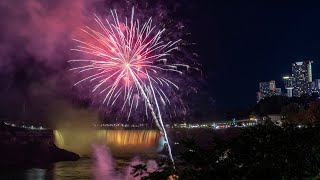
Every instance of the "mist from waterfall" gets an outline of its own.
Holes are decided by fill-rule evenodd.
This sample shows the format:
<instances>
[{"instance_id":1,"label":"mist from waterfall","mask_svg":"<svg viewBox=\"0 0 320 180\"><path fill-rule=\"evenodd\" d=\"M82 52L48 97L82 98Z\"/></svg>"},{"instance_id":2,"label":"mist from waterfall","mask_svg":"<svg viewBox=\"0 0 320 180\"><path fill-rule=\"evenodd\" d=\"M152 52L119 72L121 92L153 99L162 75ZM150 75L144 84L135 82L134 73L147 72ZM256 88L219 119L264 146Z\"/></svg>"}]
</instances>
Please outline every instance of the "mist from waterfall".
<instances>
[{"instance_id":1,"label":"mist from waterfall","mask_svg":"<svg viewBox=\"0 0 320 180\"><path fill-rule=\"evenodd\" d=\"M140 164L145 164L137 158L135 158L130 162L128 166L121 171L120 172L115 170L115 165L114 160L110 152L107 147L107 146L101 144L100 144L93 145L94 169L94 174L95 180L107 180L105 179L112 180L137 180L146 175L147 174L144 174L134 177L132 173L132 166L134 166ZM146 164L147 172L152 172L158 169L158 167L157 163L153 160L148 160Z\"/></svg>"}]
</instances>

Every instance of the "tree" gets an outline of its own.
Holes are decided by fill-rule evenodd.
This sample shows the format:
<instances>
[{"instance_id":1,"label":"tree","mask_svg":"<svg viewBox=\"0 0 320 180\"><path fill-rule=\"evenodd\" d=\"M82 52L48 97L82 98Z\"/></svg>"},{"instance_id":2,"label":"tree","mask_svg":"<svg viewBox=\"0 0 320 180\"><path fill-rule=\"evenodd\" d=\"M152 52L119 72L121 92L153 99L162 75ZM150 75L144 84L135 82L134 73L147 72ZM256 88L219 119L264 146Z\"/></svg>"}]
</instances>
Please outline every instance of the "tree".
<instances>
[{"instance_id":1,"label":"tree","mask_svg":"<svg viewBox=\"0 0 320 180\"><path fill-rule=\"evenodd\" d=\"M170 165L164 166L159 170L154 173L150 173L145 179L158 179L154 177L167 177L172 173L176 174L181 179L187 180L192 179L232 179L302 179L319 178L320 170L320 127L297 128L296 126L289 126L282 128L271 123L266 125L259 125L242 129L240 135L229 140L226 140L216 137L212 143L214 147L213 149L204 149L198 146L193 139L186 140L182 142L185 146L185 151L181 153L179 157L176 161L176 170L174 173ZM316 108L319 104L310 106ZM161 174L166 176L159 176Z\"/></svg>"},{"instance_id":2,"label":"tree","mask_svg":"<svg viewBox=\"0 0 320 180\"><path fill-rule=\"evenodd\" d=\"M303 116L302 112L306 109L308 109L312 103L312 102L317 101L318 101L318 94L314 94L308 95L309 94L304 94L299 97L294 97L290 98L283 96L277 96L267 97L262 100L258 102L254 108L254 113L261 116L265 116L271 114L280 114L286 116L288 120L288 122L293 122L297 121L298 122L297 118L301 116L302 118Z\"/></svg>"},{"instance_id":3,"label":"tree","mask_svg":"<svg viewBox=\"0 0 320 180\"><path fill-rule=\"evenodd\" d=\"M308 109L304 111L298 113L295 118L292 118L293 122L303 124L310 125L320 121L320 102L319 100L311 103Z\"/></svg>"}]
</instances>

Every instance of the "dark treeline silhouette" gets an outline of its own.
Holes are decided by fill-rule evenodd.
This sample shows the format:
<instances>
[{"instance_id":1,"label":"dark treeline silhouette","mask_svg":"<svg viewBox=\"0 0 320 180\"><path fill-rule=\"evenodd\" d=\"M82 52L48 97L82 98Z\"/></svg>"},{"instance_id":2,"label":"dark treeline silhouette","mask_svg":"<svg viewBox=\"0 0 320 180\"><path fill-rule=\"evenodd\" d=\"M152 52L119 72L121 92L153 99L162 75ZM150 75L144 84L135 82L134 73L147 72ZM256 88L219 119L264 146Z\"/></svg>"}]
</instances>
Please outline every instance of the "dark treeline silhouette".
<instances>
[{"instance_id":1,"label":"dark treeline silhouette","mask_svg":"<svg viewBox=\"0 0 320 180\"><path fill-rule=\"evenodd\" d=\"M306 109L309 107L310 103L318 99L320 95L316 94L313 94L309 95L305 94L299 97L293 97L289 98L285 96L275 96L267 97L258 102L254 108L253 107L253 112L258 115L262 116L270 114L278 114L285 113L285 110L289 111L290 110L297 111L297 109L304 110L302 109Z\"/></svg>"},{"instance_id":2,"label":"dark treeline silhouette","mask_svg":"<svg viewBox=\"0 0 320 180\"><path fill-rule=\"evenodd\" d=\"M284 127L277 126L268 121L265 125L259 125L241 129L240 134L230 139L215 137L211 141L213 148L205 149L197 145L195 139L186 139L181 142L184 146L184 150L177 156L175 169L171 166L169 161L164 161L159 163L160 168L156 171L151 173L145 172L145 165L134 166L133 174L141 174L146 173L147 176L142 179L167 179L174 174L180 178L185 180L208 179L306 179L312 179L320 178L320 127L313 127L301 128L291 125Z\"/></svg>"}]
</instances>

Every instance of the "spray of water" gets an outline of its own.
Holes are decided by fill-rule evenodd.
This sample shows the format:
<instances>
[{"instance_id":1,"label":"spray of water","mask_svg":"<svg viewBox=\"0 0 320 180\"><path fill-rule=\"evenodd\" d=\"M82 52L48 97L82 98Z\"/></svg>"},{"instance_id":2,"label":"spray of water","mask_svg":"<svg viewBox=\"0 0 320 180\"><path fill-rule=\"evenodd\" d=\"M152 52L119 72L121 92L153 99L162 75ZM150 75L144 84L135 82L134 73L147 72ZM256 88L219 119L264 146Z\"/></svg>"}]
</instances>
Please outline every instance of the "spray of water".
<instances>
[{"instance_id":1,"label":"spray of water","mask_svg":"<svg viewBox=\"0 0 320 180\"><path fill-rule=\"evenodd\" d=\"M124 171L120 172L115 172L117 171L113 168L115 167L114 161L107 147L103 145L99 145L97 144L93 146L93 156L95 161L94 168L94 174L95 180L136 180L140 179L147 174L142 174L138 176L134 177L132 174L132 166L138 165L143 163L136 158L130 162L128 166L126 167ZM153 160L149 160L146 164L147 172L152 172L157 171L158 167L157 163Z\"/></svg>"}]
</instances>

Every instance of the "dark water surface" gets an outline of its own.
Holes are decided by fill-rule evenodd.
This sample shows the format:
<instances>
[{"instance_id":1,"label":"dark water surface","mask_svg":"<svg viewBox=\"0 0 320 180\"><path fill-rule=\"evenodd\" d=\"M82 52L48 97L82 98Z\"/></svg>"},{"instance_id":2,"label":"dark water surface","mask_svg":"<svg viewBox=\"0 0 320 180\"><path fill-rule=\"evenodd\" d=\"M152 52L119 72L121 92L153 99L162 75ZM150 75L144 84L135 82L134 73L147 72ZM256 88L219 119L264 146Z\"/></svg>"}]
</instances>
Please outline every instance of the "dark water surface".
<instances>
[{"instance_id":1,"label":"dark water surface","mask_svg":"<svg viewBox=\"0 0 320 180\"><path fill-rule=\"evenodd\" d=\"M157 159L161 155L157 152L163 148L163 143L157 132L152 130L140 131L125 131L121 130L107 131L102 130L98 132L98 137L103 140L103 144L107 144L110 148L111 153L104 151L98 154L102 155L101 160L99 163L102 170L97 167L97 161L92 158L86 157L74 162L60 162L53 164L52 168L48 169L41 169L35 168L26 170L8 169L4 169L0 170L0 180L86 180L90 179L99 180L133 180L132 176L129 177L132 163L138 161L133 158L138 156L144 162L151 162L147 160ZM216 132L216 131L209 129L190 130L183 129L169 132L174 155L179 153L179 146L174 143L186 137L191 137L197 140L198 145L207 145L216 136L226 137L230 133L223 131ZM90 143L91 138L84 141L83 135L77 140L75 133L71 134L67 134L63 131L59 132L57 131L55 136L58 145L68 150L76 152L83 155L89 155L93 157L91 151L93 147ZM97 138L97 133L93 131L92 139ZM107 171L112 173L103 174ZM155 166L152 162L150 166Z\"/></svg>"},{"instance_id":2,"label":"dark water surface","mask_svg":"<svg viewBox=\"0 0 320 180\"><path fill-rule=\"evenodd\" d=\"M112 180L132 180L130 173L132 163L141 162L135 158L140 157L139 159L149 160L158 157L159 154L157 152L163 148L163 143L159 135L159 131L155 130L95 130L87 132L88 131L64 130L55 130L54 133L55 141L56 145L63 149L74 152L83 157L79 161L69 162L66 161L53 164L51 168L45 169L34 168L30 169L4 169L0 170L0 180L83 180L92 179L99 180L103 180L107 179Z\"/></svg>"},{"instance_id":3,"label":"dark water surface","mask_svg":"<svg viewBox=\"0 0 320 180\"><path fill-rule=\"evenodd\" d=\"M0 171L0 180L82 180L95 179L95 165L93 160L89 158L81 158L80 160L72 162L59 162L54 164L52 169L43 169L35 168L26 170L8 169ZM131 159L116 159L115 162L115 167L110 167L115 170L116 174L122 174L127 173L125 172L130 166ZM114 178L118 179L115 174Z\"/></svg>"}]
</instances>

